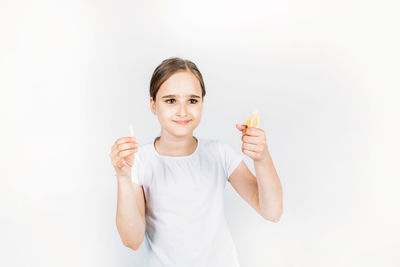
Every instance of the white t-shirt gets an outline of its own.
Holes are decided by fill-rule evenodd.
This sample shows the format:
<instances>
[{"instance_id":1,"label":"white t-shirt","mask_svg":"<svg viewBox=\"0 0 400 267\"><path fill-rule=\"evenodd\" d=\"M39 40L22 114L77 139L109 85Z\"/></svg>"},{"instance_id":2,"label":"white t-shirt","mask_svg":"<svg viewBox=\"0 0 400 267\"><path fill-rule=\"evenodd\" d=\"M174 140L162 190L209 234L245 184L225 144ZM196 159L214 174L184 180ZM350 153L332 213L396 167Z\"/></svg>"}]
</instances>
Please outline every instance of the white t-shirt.
<instances>
[{"instance_id":1,"label":"white t-shirt","mask_svg":"<svg viewBox=\"0 0 400 267\"><path fill-rule=\"evenodd\" d=\"M218 140L206 139L195 137L198 141L195 152L187 156L162 156L155 150L153 142L140 146L134 157L134 164L132 168L132 182L143 186L146 205L145 215L146 221L146 236L150 247L149 260L149 267L198 267L238 267L239 263L235 246L224 213L224 187L230 175L244 158L244 154L237 152L229 145Z\"/></svg>"}]
</instances>

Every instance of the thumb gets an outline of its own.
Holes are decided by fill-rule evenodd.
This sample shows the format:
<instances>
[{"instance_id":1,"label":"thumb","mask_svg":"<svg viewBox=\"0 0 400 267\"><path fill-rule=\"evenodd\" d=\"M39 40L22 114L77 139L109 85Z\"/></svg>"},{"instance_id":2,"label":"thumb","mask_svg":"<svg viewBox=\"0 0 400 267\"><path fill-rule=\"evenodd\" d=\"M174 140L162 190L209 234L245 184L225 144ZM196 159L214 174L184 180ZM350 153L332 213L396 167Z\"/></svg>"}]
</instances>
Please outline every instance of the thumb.
<instances>
[{"instance_id":1,"label":"thumb","mask_svg":"<svg viewBox=\"0 0 400 267\"><path fill-rule=\"evenodd\" d=\"M246 129L246 125L236 124L236 128L241 131L245 130Z\"/></svg>"}]
</instances>

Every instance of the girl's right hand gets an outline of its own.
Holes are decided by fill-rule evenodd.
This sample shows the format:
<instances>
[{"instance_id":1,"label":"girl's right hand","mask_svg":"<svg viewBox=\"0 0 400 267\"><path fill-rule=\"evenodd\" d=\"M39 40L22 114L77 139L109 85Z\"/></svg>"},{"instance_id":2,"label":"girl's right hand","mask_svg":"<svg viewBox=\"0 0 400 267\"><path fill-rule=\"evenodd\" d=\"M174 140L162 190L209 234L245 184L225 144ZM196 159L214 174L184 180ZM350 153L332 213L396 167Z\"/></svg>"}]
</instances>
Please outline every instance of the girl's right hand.
<instances>
[{"instance_id":1,"label":"girl's right hand","mask_svg":"<svg viewBox=\"0 0 400 267\"><path fill-rule=\"evenodd\" d=\"M116 172L117 176L131 177L131 168L134 162L134 154L138 151L139 145L136 141L136 137L124 137L116 140L114 144L111 149L110 157L114 168Z\"/></svg>"}]
</instances>

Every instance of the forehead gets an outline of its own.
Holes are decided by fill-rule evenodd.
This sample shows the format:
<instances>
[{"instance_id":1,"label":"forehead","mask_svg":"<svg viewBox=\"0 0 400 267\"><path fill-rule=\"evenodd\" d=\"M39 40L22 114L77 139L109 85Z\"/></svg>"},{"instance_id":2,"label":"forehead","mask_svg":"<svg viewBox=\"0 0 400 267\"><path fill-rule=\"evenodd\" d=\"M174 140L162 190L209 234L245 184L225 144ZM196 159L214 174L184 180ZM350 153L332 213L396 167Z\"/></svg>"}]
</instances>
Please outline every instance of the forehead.
<instances>
[{"instance_id":1,"label":"forehead","mask_svg":"<svg viewBox=\"0 0 400 267\"><path fill-rule=\"evenodd\" d=\"M169 94L181 95L192 94L198 94L200 97L202 93L200 82L194 74L189 71L180 71L172 75L161 85L159 89L158 94L162 95Z\"/></svg>"}]
</instances>

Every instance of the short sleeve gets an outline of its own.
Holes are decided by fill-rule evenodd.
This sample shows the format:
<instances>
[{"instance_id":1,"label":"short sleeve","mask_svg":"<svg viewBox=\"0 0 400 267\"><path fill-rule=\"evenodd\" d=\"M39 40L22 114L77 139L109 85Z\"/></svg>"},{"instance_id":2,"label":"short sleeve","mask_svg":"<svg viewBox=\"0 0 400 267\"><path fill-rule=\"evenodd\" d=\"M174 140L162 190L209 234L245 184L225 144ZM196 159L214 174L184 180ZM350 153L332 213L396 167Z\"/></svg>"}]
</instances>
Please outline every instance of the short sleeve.
<instances>
[{"instance_id":1,"label":"short sleeve","mask_svg":"<svg viewBox=\"0 0 400 267\"><path fill-rule=\"evenodd\" d=\"M222 163L224 167L225 177L227 181L231 175L245 157L245 155L234 149L231 145L221 142L219 142L220 151L222 159Z\"/></svg>"},{"instance_id":2,"label":"short sleeve","mask_svg":"<svg viewBox=\"0 0 400 267\"><path fill-rule=\"evenodd\" d=\"M131 176L132 182L133 182L139 185L142 185L143 181L142 176L143 178L143 163L142 154L141 156L139 152L140 151L140 147L139 150L139 151L135 153L134 156L134 162L131 171Z\"/></svg>"}]
</instances>

